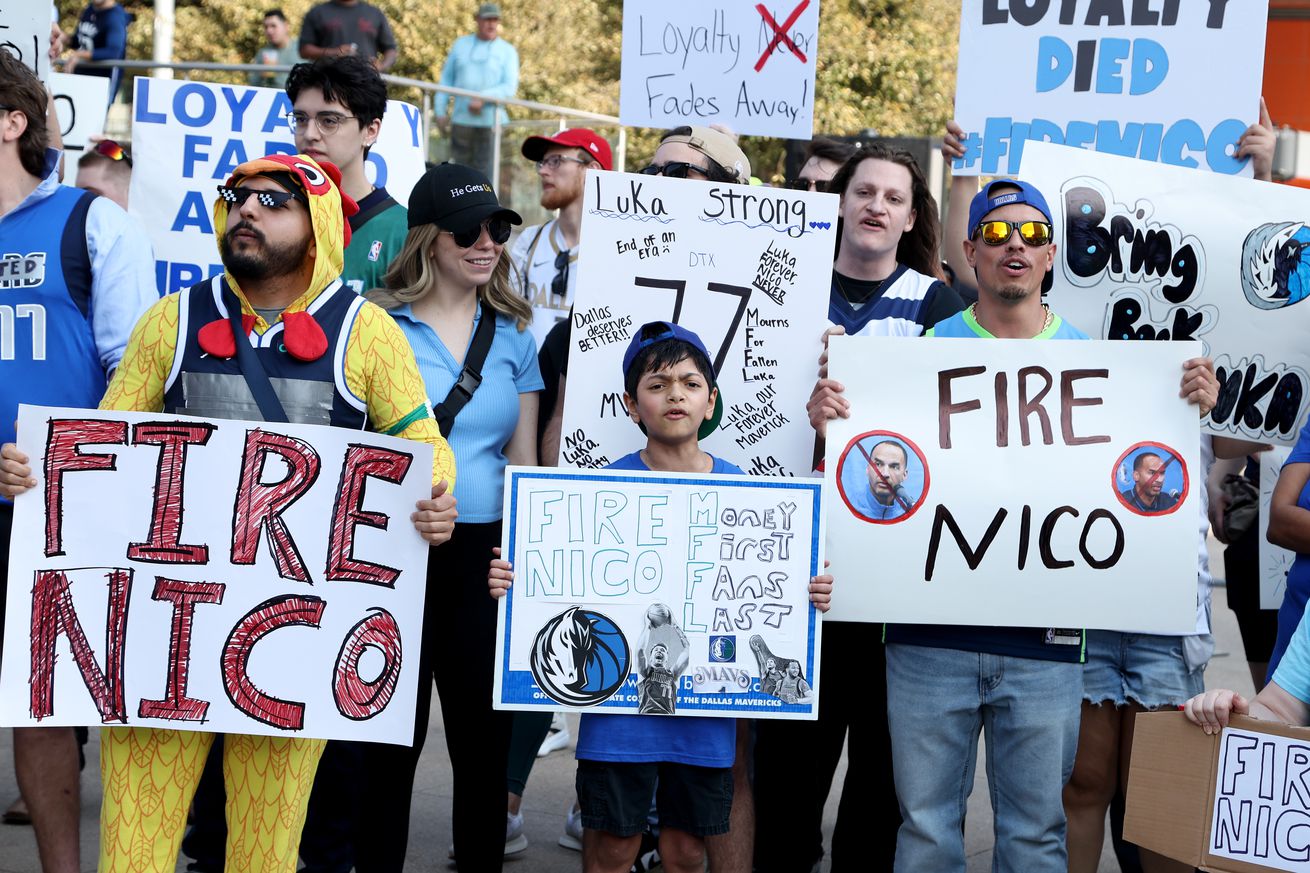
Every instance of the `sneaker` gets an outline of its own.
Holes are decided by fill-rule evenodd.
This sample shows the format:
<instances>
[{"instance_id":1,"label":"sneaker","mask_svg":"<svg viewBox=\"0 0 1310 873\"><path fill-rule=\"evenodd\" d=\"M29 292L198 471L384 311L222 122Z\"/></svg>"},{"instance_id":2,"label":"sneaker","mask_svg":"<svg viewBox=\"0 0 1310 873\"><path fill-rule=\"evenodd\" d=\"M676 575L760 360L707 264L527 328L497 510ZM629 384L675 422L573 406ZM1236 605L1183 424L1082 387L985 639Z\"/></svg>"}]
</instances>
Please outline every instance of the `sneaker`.
<instances>
[{"instance_id":1,"label":"sneaker","mask_svg":"<svg viewBox=\"0 0 1310 873\"><path fill-rule=\"evenodd\" d=\"M542 742L537 753L537 757L544 757L555 751L567 748L570 740L570 735L567 722L563 714L558 712L554 714L549 732Z\"/></svg>"},{"instance_id":2,"label":"sneaker","mask_svg":"<svg viewBox=\"0 0 1310 873\"><path fill-rule=\"evenodd\" d=\"M564 831L558 841L559 845L572 850L581 852L582 848L583 832L580 807L574 806L567 813Z\"/></svg>"},{"instance_id":3,"label":"sneaker","mask_svg":"<svg viewBox=\"0 0 1310 873\"><path fill-rule=\"evenodd\" d=\"M506 836L504 854L507 857L519 854L525 851L528 846L527 836L523 832L523 817L521 813L516 815L507 813ZM448 858L453 860L456 856L453 842L448 848Z\"/></svg>"}]
</instances>

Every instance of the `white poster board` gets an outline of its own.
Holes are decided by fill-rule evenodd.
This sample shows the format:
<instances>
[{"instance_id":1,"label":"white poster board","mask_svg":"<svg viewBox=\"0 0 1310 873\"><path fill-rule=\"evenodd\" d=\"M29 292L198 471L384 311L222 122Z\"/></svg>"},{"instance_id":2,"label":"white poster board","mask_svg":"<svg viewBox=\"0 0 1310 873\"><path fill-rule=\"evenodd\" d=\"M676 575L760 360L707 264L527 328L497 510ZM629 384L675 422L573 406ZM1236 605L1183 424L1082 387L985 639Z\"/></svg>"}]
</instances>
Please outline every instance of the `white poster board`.
<instances>
[{"instance_id":1,"label":"white poster board","mask_svg":"<svg viewBox=\"0 0 1310 873\"><path fill-rule=\"evenodd\" d=\"M510 466L506 478L504 554L512 557L516 580L500 604L494 707L517 710L597 709L606 713L817 719L821 621L808 596L809 581L822 565L821 485L816 481L623 471L565 472Z\"/></svg>"},{"instance_id":2,"label":"white poster board","mask_svg":"<svg viewBox=\"0 0 1310 873\"><path fill-rule=\"evenodd\" d=\"M1280 609L1286 590L1288 572L1296 556L1294 552L1270 543L1267 538L1270 516L1271 499L1281 470L1291 450L1284 447L1277 447L1258 456L1260 464L1258 534L1260 595L1260 609Z\"/></svg>"},{"instance_id":3,"label":"white poster board","mask_svg":"<svg viewBox=\"0 0 1310 873\"><path fill-rule=\"evenodd\" d=\"M828 423L825 466L828 555L842 597L833 596L831 620L1133 630L1160 633L1191 633L1196 623L1198 490L1204 486L1195 409L1178 397L1183 361L1199 352L1198 344L839 337L830 340L829 375L844 385L851 416ZM1134 503L1138 470L1149 498Z\"/></svg>"},{"instance_id":4,"label":"white poster board","mask_svg":"<svg viewBox=\"0 0 1310 873\"><path fill-rule=\"evenodd\" d=\"M589 172L586 181L582 235L587 241L587 257L580 260L571 334L560 465L598 468L646 445L645 437L625 414L622 357L638 327L655 320L672 321L695 332L703 341L715 366L724 412L719 429L702 442L702 448L754 474L808 475L812 468L814 437L802 407L816 380L832 270L837 198L833 195L606 172Z\"/></svg>"},{"instance_id":5,"label":"white poster board","mask_svg":"<svg viewBox=\"0 0 1310 873\"><path fill-rule=\"evenodd\" d=\"M22 406L19 410L19 446L31 459L37 486L15 500L0 696L0 725L117 725L412 744L428 547L409 522L416 500L431 496L432 447L424 443L330 427L200 419L187 416Z\"/></svg>"},{"instance_id":6,"label":"white poster board","mask_svg":"<svg viewBox=\"0 0 1310 873\"><path fill-rule=\"evenodd\" d=\"M1271 869L1302 873L1310 866L1310 846L1304 835L1310 824L1310 788L1305 781L1305 775L1310 769L1310 745L1297 738L1228 727L1223 730L1220 743L1209 838L1207 849L1211 855Z\"/></svg>"},{"instance_id":7,"label":"white poster board","mask_svg":"<svg viewBox=\"0 0 1310 873\"><path fill-rule=\"evenodd\" d=\"M71 152L82 152L89 146L89 135L103 133L108 110L109 79L105 77L52 73L49 84L53 97L65 150Z\"/></svg>"},{"instance_id":8,"label":"white poster board","mask_svg":"<svg viewBox=\"0 0 1310 873\"><path fill-rule=\"evenodd\" d=\"M1026 152L1023 177L1044 192L1053 213L1058 248L1050 301L1053 308L1088 334L1109 339L1201 339L1222 383L1218 406L1202 421L1209 433L1292 446L1303 428L1310 400L1310 345L1302 339L1310 329L1310 304L1301 305L1310 289L1310 190L1212 174L1200 174L1111 155L1072 151L1066 147L1032 142Z\"/></svg>"},{"instance_id":9,"label":"white poster board","mask_svg":"<svg viewBox=\"0 0 1310 873\"><path fill-rule=\"evenodd\" d=\"M240 163L274 153L295 154L294 140L286 116L293 110L287 94L280 89L139 77L135 81L133 108L133 156L135 165L150 171L133 173L130 191L130 210L149 231L156 258L156 277L160 293L174 293L207 277L223 273L212 225L212 207L217 196L216 189ZM389 100L379 136L369 155L367 172L376 185L386 188L396 201L405 206L415 183L424 174L425 146L420 109L406 103Z\"/></svg>"},{"instance_id":10,"label":"white poster board","mask_svg":"<svg viewBox=\"0 0 1310 873\"><path fill-rule=\"evenodd\" d=\"M28 66L43 82L47 82L51 71L49 57L52 11L50 0L0 0L0 50L5 50Z\"/></svg>"},{"instance_id":11,"label":"white poster board","mask_svg":"<svg viewBox=\"0 0 1310 873\"><path fill-rule=\"evenodd\" d=\"M624 125L659 128L693 125L723 124L737 133L808 140L812 136L820 0L787 0L763 3L687 0L624 0L621 66L620 119Z\"/></svg>"},{"instance_id":12,"label":"white poster board","mask_svg":"<svg viewBox=\"0 0 1310 873\"><path fill-rule=\"evenodd\" d=\"M996 0L962 0L955 117L966 133L964 157L954 162L953 173L964 175L1013 175L1020 172L1027 141L1048 141L1174 165L1250 175L1249 162L1233 159L1233 146L1247 127L1258 119L1269 0L1253 0L1239 4L1224 2L1109 3L1003 2Z\"/></svg>"}]
</instances>

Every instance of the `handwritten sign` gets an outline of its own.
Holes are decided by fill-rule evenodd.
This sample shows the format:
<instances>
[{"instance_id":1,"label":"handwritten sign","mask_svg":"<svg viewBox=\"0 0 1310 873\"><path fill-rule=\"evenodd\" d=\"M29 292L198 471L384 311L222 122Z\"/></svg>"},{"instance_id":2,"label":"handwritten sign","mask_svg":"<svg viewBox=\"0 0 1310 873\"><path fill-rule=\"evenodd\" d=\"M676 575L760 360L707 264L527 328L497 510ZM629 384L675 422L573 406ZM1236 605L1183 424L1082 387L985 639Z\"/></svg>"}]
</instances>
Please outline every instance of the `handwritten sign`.
<instances>
[{"instance_id":1,"label":"handwritten sign","mask_svg":"<svg viewBox=\"0 0 1310 873\"><path fill-rule=\"evenodd\" d=\"M1192 633L1196 619L1197 489L1204 487L1195 410L1177 396L1183 361L1199 352L1198 344L836 337L830 343L830 375L845 385L851 416L829 423L824 471L831 571L837 580L858 580L833 599L833 620L1118 629L1165 633Z\"/></svg>"},{"instance_id":2,"label":"handwritten sign","mask_svg":"<svg viewBox=\"0 0 1310 873\"><path fill-rule=\"evenodd\" d=\"M432 449L424 443L328 427L204 420L187 416L24 407L19 410L19 445L32 459L38 486L16 499L0 691L0 723L7 726L124 724L162 728L411 743L428 549L408 520L416 501L430 494Z\"/></svg>"},{"instance_id":3,"label":"handwritten sign","mask_svg":"<svg viewBox=\"0 0 1310 873\"><path fill-rule=\"evenodd\" d=\"M624 0L621 72L620 117L624 125L661 128L720 123L741 134L809 139L813 130L815 65L818 48L819 0L782 0L782 4L684 0L651 3L646 0Z\"/></svg>"},{"instance_id":4,"label":"handwritten sign","mask_svg":"<svg viewBox=\"0 0 1310 873\"><path fill-rule=\"evenodd\" d=\"M0 50L5 50L28 66L43 82L48 81L51 72L48 52L50 43L52 16L51 6L48 0L1 0L0 5Z\"/></svg>"},{"instance_id":5,"label":"handwritten sign","mask_svg":"<svg viewBox=\"0 0 1310 873\"><path fill-rule=\"evenodd\" d=\"M1310 787L1305 780L1310 768L1310 747L1303 739L1229 727L1222 731L1218 757L1208 851L1211 855L1273 869L1301 873L1310 863L1310 847L1303 835L1310 826Z\"/></svg>"},{"instance_id":6,"label":"handwritten sign","mask_svg":"<svg viewBox=\"0 0 1310 873\"><path fill-rule=\"evenodd\" d=\"M819 482L637 472L560 472L510 467L506 478L504 554L512 556L516 581L500 605L494 705L502 709L537 710L598 707L604 712L811 719L818 717L820 622L808 598L809 580L823 563Z\"/></svg>"},{"instance_id":7,"label":"handwritten sign","mask_svg":"<svg viewBox=\"0 0 1310 873\"><path fill-rule=\"evenodd\" d=\"M800 404L813 387L826 319L826 294L813 293L830 282L837 197L830 195L604 172L587 173L582 233L587 242L587 257L581 260L573 316L560 464L578 467L600 467L646 445L644 436L629 419L624 406L623 355L637 328L653 320L673 321L698 333L710 353L725 410L719 430L702 442L703 447L754 474L807 475L812 466L813 436Z\"/></svg>"},{"instance_id":8,"label":"handwritten sign","mask_svg":"<svg viewBox=\"0 0 1310 873\"><path fill-rule=\"evenodd\" d=\"M1260 597L1260 609L1280 609L1286 590L1288 573L1296 556L1294 552L1270 543L1267 536L1270 518L1270 509L1272 497L1282 467L1290 453L1290 449L1277 447L1259 455L1260 477L1258 526Z\"/></svg>"},{"instance_id":9,"label":"handwritten sign","mask_svg":"<svg viewBox=\"0 0 1310 873\"><path fill-rule=\"evenodd\" d=\"M1195 339L1203 341L1222 383L1218 404L1202 424L1213 434L1292 446L1304 425L1310 400L1310 347L1299 338L1310 328L1310 304L1297 306L1310 292L1310 192L1290 187L1160 166L1111 155L1074 152L1065 147L1033 142L1027 149L1024 178L1044 192L1054 213L1058 249L1050 305L1089 334L1109 339Z\"/></svg>"},{"instance_id":10,"label":"handwritten sign","mask_svg":"<svg viewBox=\"0 0 1310 873\"><path fill-rule=\"evenodd\" d=\"M1232 157L1233 145L1257 115L1262 79L1268 0L1253 0L1238 7L1221 0L1210 2L1002 2L998 0L963 0L955 109L956 118L966 132L965 156L954 163L953 172L963 175L1012 175L1019 172L1027 141L1046 141L1185 167L1199 167L1226 174L1251 173L1247 164Z\"/></svg>"},{"instance_id":11,"label":"handwritten sign","mask_svg":"<svg viewBox=\"0 0 1310 873\"><path fill-rule=\"evenodd\" d=\"M295 143L286 117L293 109L284 91L277 89L139 77L135 81L133 108L133 152L135 164L152 170L133 174L130 192L130 210L150 232L156 258L156 277L160 293L173 293L222 271L212 225L212 206L219 186L240 163L272 153L295 154ZM383 187L403 206L425 167L420 109L398 101L389 101L377 143L370 150L366 171L376 186Z\"/></svg>"},{"instance_id":12,"label":"handwritten sign","mask_svg":"<svg viewBox=\"0 0 1310 873\"><path fill-rule=\"evenodd\" d=\"M51 73L50 84L65 150L76 152L85 150L90 142L89 135L103 133L108 107L109 79L104 77Z\"/></svg>"}]
</instances>

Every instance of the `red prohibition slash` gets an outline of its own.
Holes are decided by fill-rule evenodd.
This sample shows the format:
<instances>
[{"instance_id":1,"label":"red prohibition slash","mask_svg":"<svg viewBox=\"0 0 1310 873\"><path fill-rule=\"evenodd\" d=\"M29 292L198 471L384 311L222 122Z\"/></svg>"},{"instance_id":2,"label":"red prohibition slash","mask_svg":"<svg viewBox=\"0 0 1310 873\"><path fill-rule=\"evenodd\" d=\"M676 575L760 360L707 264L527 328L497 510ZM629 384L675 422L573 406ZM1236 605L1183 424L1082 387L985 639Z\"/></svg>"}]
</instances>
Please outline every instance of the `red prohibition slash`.
<instances>
[{"instance_id":1,"label":"red prohibition slash","mask_svg":"<svg viewBox=\"0 0 1310 873\"><path fill-rule=\"evenodd\" d=\"M762 3L755 7L762 17L764 21L774 32L774 36L754 67L757 73L761 71L767 60L779 43L785 43L788 49L802 62L807 62L806 57L785 33L790 28L809 5L809 0L803 0L792 12L780 27L770 13Z\"/></svg>"}]
</instances>

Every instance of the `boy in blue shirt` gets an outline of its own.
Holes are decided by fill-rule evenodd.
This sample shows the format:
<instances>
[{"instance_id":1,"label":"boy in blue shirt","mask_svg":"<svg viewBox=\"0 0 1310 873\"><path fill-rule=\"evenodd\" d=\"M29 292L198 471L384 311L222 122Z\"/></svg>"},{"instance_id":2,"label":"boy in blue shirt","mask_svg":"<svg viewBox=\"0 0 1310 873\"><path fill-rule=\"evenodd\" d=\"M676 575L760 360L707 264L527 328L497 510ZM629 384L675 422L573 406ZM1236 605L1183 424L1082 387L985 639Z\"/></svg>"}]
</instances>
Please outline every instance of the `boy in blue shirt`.
<instances>
[{"instance_id":1,"label":"boy in blue shirt","mask_svg":"<svg viewBox=\"0 0 1310 873\"><path fill-rule=\"evenodd\" d=\"M653 794L661 825L659 847L663 866L671 873L704 871L704 837L727 833L733 796L733 768L736 740L735 718L662 718L639 715L582 714L578 741L576 786L582 811L584 870L627 873L636 858ZM648 437L647 448L620 458L606 469L693 473L743 474L739 467L702 451L698 441L716 430L723 410L708 353L697 334L675 324L654 321L639 328L624 356L625 402L630 417ZM492 597L504 596L514 577L509 563L498 558L491 563L489 585ZM823 574L810 580L810 599L820 611L828 610L833 577Z\"/></svg>"}]
</instances>

